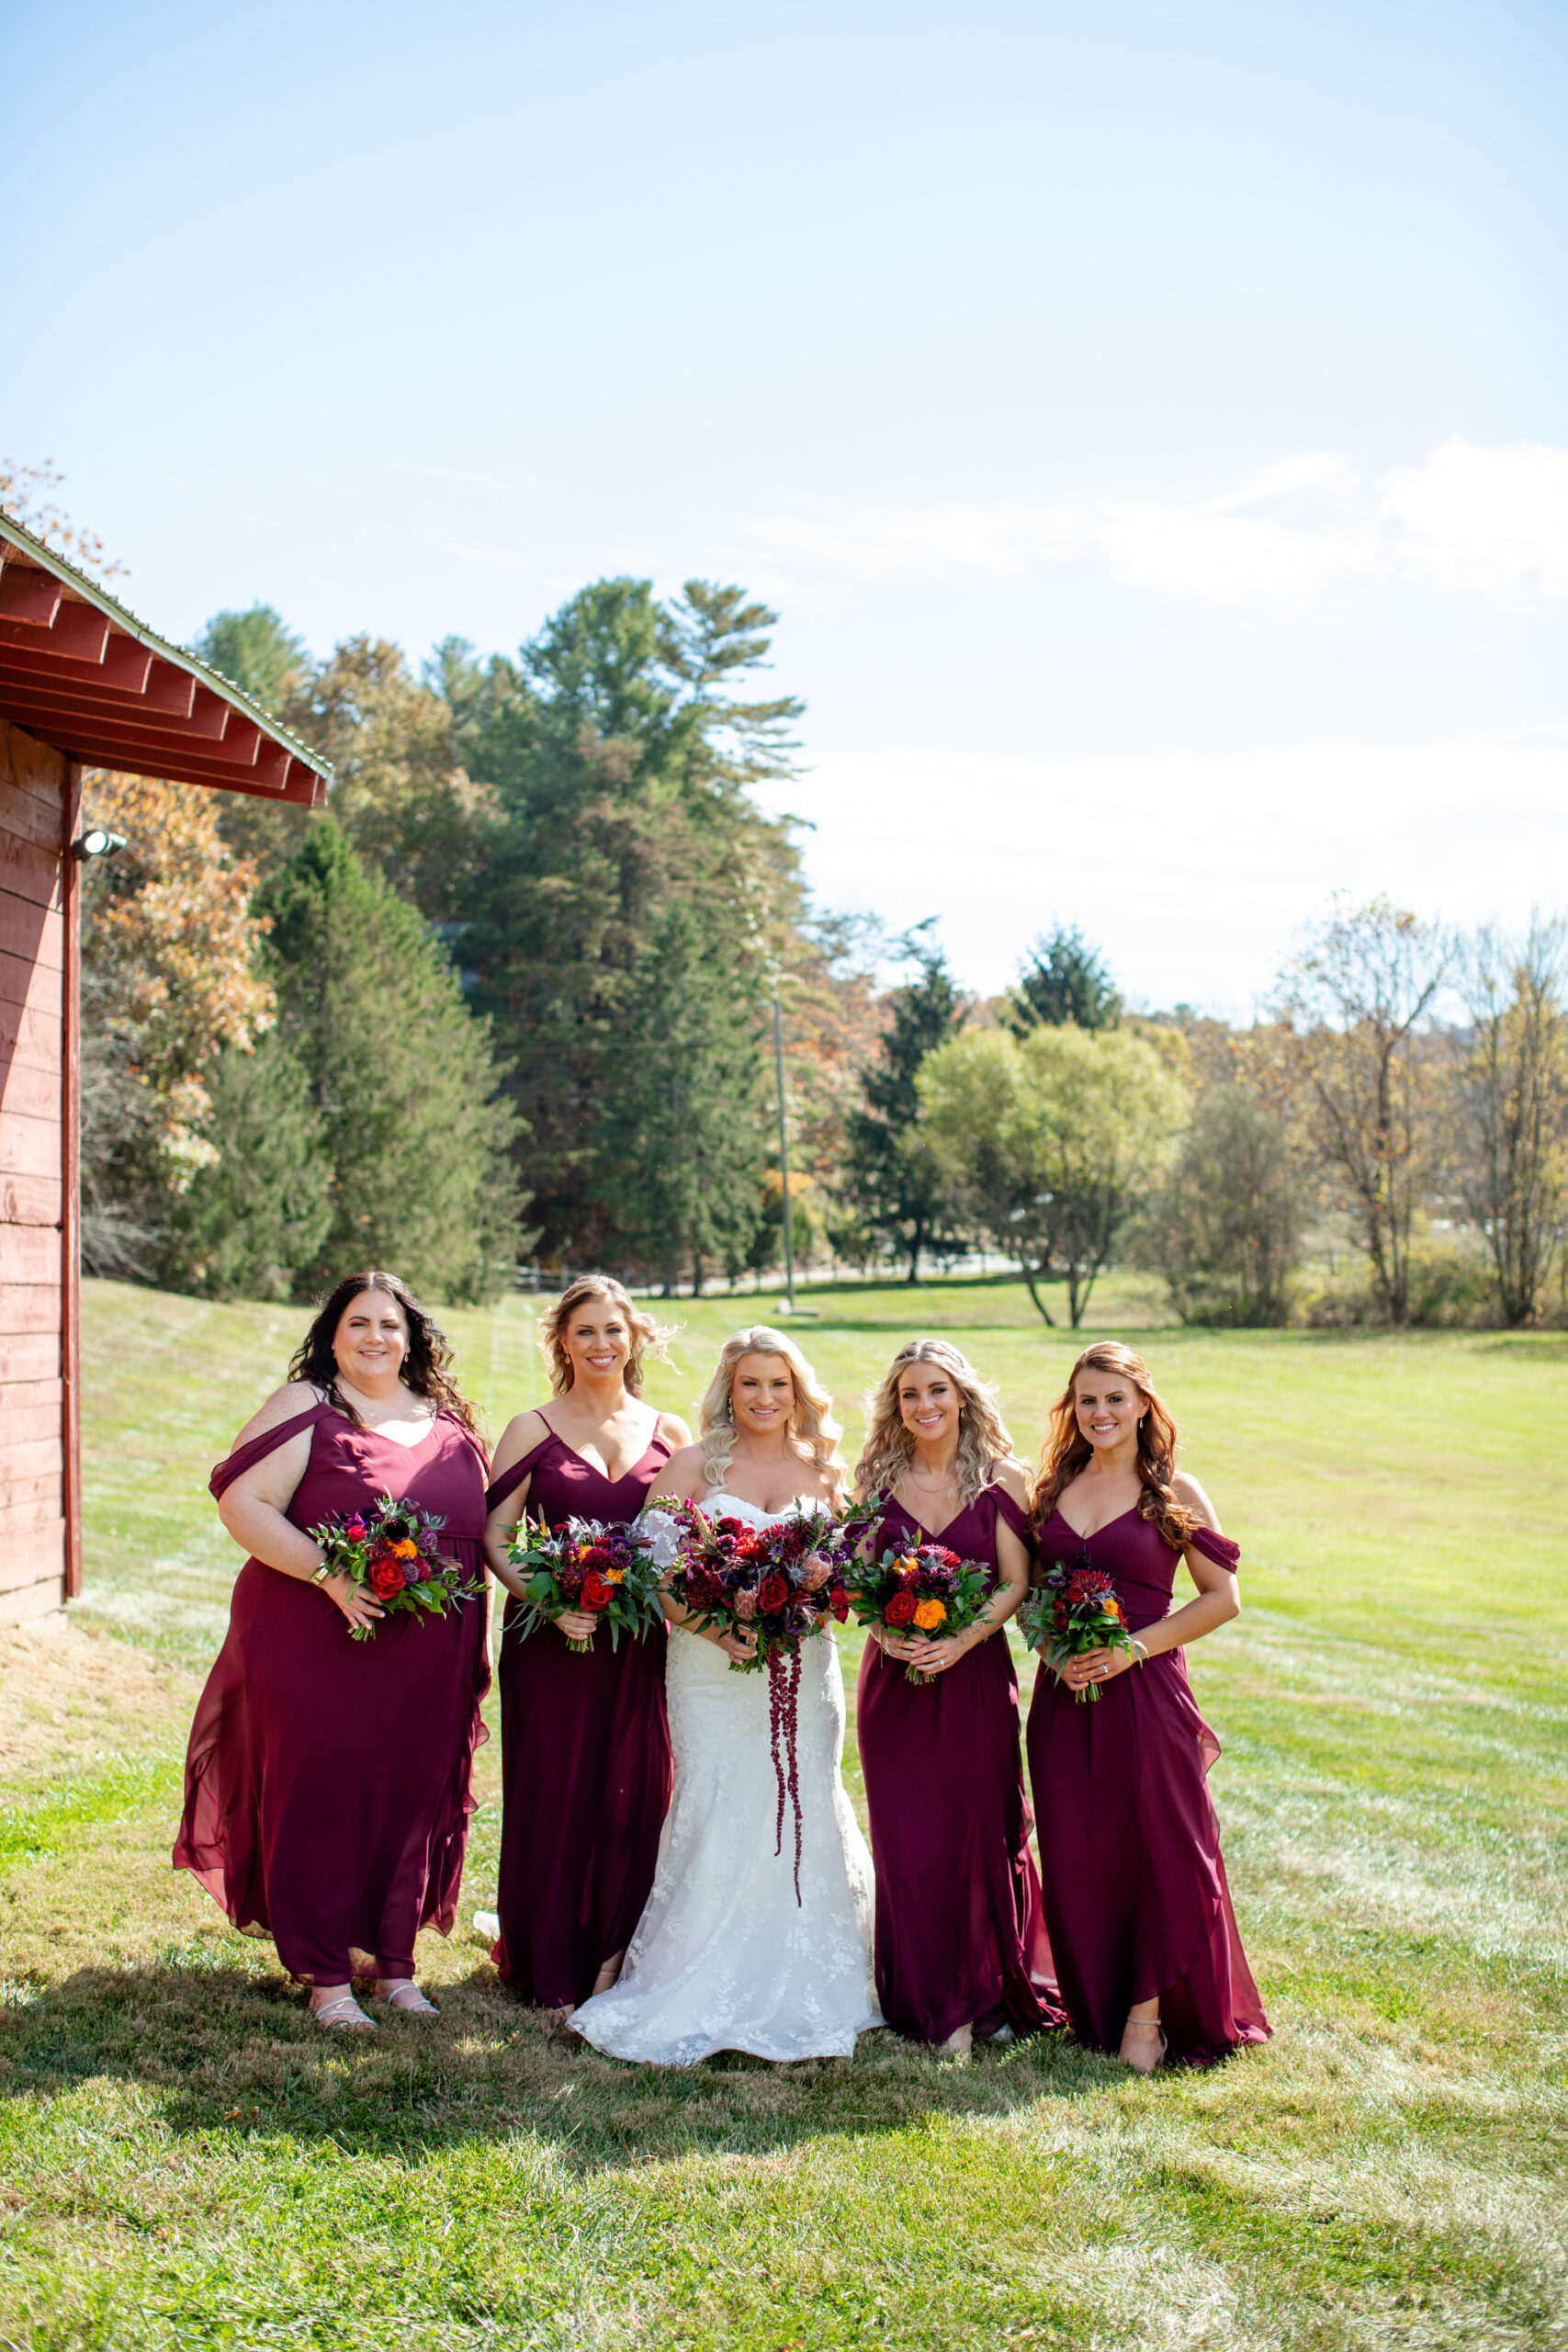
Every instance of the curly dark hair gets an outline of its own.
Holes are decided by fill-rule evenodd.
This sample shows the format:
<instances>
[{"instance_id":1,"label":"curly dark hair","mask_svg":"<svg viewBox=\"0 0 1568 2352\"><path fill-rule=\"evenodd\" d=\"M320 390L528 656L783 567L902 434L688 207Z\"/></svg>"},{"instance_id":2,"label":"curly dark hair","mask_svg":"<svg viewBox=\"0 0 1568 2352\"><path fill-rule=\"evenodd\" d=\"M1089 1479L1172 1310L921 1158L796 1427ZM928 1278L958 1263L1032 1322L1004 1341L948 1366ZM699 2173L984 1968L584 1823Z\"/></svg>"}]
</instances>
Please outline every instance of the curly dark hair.
<instances>
[{"instance_id":1,"label":"curly dark hair","mask_svg":"<svg viewBox=\"0 0 1568 2352\"><path fill-rule=\"evenodd\" d=\"M400 1278L384 1271L371 1270L344 1277L324 1299L288 1368L289 1382L310 1382L322 1390L326 1400L357 1426L365 1426L359 1415L340 1392L333 1341L343 1317L354 1300L367 1292L379 1292L394 1299L403 1313L409 1334L409 1348L400 1371L404 1385L415 1395L434 1404L438 1411L447 1412L476 1436L479 1434L476 1413L451 1376L452 1350L445 1334Z\"/></svg>"}]
</instances>

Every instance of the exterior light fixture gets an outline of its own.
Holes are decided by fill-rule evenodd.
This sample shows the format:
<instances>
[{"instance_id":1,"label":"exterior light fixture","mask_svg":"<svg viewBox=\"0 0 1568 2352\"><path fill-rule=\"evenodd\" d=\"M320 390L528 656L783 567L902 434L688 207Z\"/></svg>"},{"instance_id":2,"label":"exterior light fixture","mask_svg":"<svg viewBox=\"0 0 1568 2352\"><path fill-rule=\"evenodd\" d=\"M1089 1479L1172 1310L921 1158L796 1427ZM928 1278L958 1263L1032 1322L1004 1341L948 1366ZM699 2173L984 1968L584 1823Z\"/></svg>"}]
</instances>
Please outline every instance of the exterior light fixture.
<instances>
[{"instance_id":1,"label":"exterior light fixture","mask_svg":"<svg viewBox=\"0 0 1568 2352\"><path fill-rule=\"evenodd\" d=\"M71 845L71 854L79 861L112 854L126 846L127 836L102 828L94 828L77 838Z\"/></svg>"}]
</instances>

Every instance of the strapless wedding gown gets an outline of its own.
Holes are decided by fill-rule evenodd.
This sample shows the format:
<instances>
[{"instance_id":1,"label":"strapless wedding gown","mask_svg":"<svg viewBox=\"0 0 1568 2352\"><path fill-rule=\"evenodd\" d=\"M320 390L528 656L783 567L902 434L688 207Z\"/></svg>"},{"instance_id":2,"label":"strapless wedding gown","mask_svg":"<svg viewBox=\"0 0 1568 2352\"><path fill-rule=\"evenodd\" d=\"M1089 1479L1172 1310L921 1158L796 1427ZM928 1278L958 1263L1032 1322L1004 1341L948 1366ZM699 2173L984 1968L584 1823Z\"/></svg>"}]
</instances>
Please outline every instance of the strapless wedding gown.
<instances>
[{"instance_id":1,"label":"strapless wedding gown","mask_svg":"<svg viewBox=\"0 0 1568 2352\"><path fill-rule=\"evenodd\" d=\"M775 2062L853 2053L858 2033L881 2024L872 1969L873 1863L840 1780L846 1706L838 1650L829 1631L802 1642L797 1742L802 1837L799 1906L795 1896L794 1811L786 1804L782 1850L775 1856L777 1783L770 1748L768 1674L735 1672L716 1645L676 1626L670 1635L666 1688L675 1779L654 1884L615 1986L579 2007L570 2023L596 2049L624 2059L686 2066L722 2050L740 2050ZM705 1498L703 1509L768 1527L783 1518L722 1491Z\"/></svg>"}]
</instances>

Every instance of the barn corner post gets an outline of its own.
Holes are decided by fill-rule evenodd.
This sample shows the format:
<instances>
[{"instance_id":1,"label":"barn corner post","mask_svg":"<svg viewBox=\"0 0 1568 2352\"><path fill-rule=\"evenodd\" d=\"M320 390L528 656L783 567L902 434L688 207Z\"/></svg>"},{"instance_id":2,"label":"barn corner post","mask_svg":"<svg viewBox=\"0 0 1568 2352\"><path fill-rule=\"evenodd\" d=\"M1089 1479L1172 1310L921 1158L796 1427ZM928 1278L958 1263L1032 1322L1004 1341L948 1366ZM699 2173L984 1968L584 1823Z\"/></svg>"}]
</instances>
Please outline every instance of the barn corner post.
<instances>
[{"instance_id":1,"label":"barn corner post","mask_svg":"<svg viewBox=\"0 0 1568 2352\"><path fill-rule=\"evenodd\" d=\"M82 1589L82 1551L80 1410L80 1125L81 986L80 978L82 867L76 850L82 799L82 766L77 761L67 761L62 784L62 898L63 913L62 1169L61 1244L62 1250L62 1487L65 1600L76 1598Z\"/></svg>"}]
</instances>

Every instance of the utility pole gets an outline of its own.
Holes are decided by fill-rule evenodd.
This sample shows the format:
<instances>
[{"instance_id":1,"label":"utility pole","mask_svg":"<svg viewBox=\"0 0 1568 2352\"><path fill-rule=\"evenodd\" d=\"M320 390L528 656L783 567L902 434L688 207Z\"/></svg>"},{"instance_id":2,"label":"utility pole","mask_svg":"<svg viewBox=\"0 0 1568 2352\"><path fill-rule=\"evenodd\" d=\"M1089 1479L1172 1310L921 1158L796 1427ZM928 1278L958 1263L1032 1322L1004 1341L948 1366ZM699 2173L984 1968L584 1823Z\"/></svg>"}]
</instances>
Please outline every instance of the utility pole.
<instances>
[{"instance_id":1,"label":"utility pole","mask_svg":"<svg viewBox=\"0 0 1568 2352\"><path fill-rule=\"evenodd\" d=\"M777 991L773 997L774 1030L784 1245L788 1312L793 1316L795 1311L793 1252L793 1204L790 1192L781 1000Z\"/></svg>"}]
</instances>

